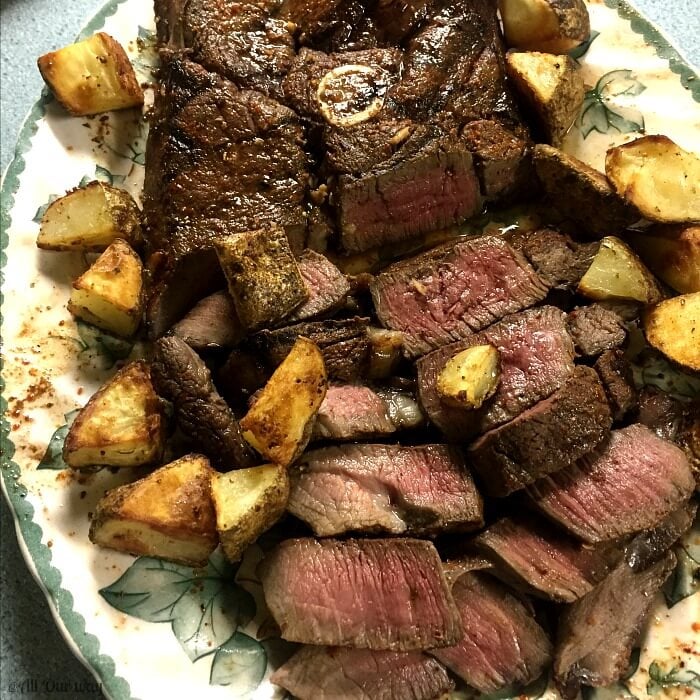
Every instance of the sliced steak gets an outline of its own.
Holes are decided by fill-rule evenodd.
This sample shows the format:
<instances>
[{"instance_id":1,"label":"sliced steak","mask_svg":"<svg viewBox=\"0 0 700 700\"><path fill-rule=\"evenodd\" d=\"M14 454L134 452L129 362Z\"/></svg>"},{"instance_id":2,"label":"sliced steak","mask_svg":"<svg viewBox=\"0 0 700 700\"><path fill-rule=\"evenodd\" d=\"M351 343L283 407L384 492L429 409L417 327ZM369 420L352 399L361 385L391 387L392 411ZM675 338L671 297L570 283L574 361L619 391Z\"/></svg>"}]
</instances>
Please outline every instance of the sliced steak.
<instances>
[{"instance_id":1,"label":"sliced steak","mask_svg":"<svg viewBox=\"0 0 700 700\"><path fill-rule=\"evenodd\" d=\"M364 375L368 367L370 351L370 343L367 333L368 318L357 317L352 319L319 321L299 323L276 330L265 330L257 333L249 339L250 347L261 355L272 368L278 366L289 352L299 336L303 336L310 339L321 349L330 379L351 382Z\"/></svg>"},{"instance_id":2,"label":"sliced steak","mask_svg":"<svg viewBox=\"0 0 700 700\"><path fill-rule=\"evenodd\" d=\"M434 349L469 336L509 314L531 306L544 298L547 290L525 259L500 238L484 236L442 245L418 256L391 265L376 277L371 286L377 315L384 326L404 333L404 350L409 357L415 357Z\"/></svg>"},{"instance_id":3,"label":"sliced steak","mask_svg":"<svg viewBox=\"0 0 700 700\"><path fill-rule=\"evenodd\" d=\"M619 422L638 408L638 392L635 386L631 366L620 349L614 349L603 352L596 362L595 368L602 382L610 404L614 421Z\"/></svg>"},{"instance_id":4,"label":"sliced steak","mask_svg":"<svg viewBox=\"0 0 700 700\"><path fill-rule=\"evenodd\" d=\"M197 448L224 470L250 466L256 463L254 453L243 438L237 421L232 411L215 389L208 369L196 352L180 338L172 336L159 339L154 345L151 369L155 389L159 395L172 402L178 424L183 434L197 444Z\"/></svg>"},{"instance_id":5,"label":"sliced steak","mask_svg":"<svg viewBox=\"0 0 700 700\"><path fill-rule=\"evenodd\" d=\"M434 659L419 652L375 651L364 649L304 646L270 677L271 682L284 688L300 700L400 700L435 700L452 690L454 686L445 669Z\"/></svg>"},{"instance_id":6,"label":"sliced steak","mask_svg":"<svg viewBox=\"0 0 700 700\"><path fill-rule=\"evenodd\" d=\"M502 519L477 536L474 541L480 552L496 564L496 570L501 577L530 593L559 602L573 602L592 590L604 577L609 569L610 557L603 552L583 545L543 519L533 515L518 515Z\"/></svg>"},{"instance_id":7,"label":"sliced steak","mask_svg":"<svg viewBox=\"0 0 700 700\"><path fill-rule=\"evenodd\" d=\"M352 532L423 535L475 529L483 525L483 504L460 453L445 445L428 445L417 447L372 444L368 445L350 445L321 449L305 454L292 475L292 487L288 504L289 511L309 524L317 536L329 536Z\"/></svg>"},{"instance_id":8,"label":"sliced steak","mask_svg":"<svg viewBox=\"0 0 700 700\"><path fill-rule=\"evenodd\" d=\"M214 348L231 348L242 340L246 332L239 319L232 299L227 291L220 291L206 297L197 303L172 329L173 334L181 338L196 351Z\"/></svg>"},{"instance_id":9,"label":"sliced steak","mask_svg":"<svg viewBox=\"0 0 700 700\"><path fill-rule=\"evenodd\" d=\"M437 552L431 543L413 539L321 540L302 538L283 542L267 555L261 566L261 578L266 602L285 639L304 643L402 651L418 650L453 644L462 636L461 619L445 579Z\"/></svg>"},{"instance_id":10,"label":"sliced steak","mask_svg":"<svg viewBox=\"0 0 700 700\"><path fill-rule=\"evenodd\" d=\"M475 173L471 154L464 145L452 136L443 136L429 141L417 152L408 156L402 148L389 159L361 176L342 175L339 179L335 197L338 209L338 224L343 248L348 252L360 252L383 245L396 243L464 221L481 210L479 183Z\"/></svg>"},{"instance_id":11,"label":"sliced steak","mask_svg":"<svg viewBox=\"0 0 700 700\"><path fill-rule=\"evenodd\" d=\"M612 423L612 417L604 389L595 371L587 366L579 366L558 390L509 422L488 432L471 445L468 455L490 496L506 496L546 475L564 468L592 450L609 434Z\"/></svg>"},{"instance_id":12,"label":"sliced steak","mask_svg":"<svg viewBox=\"0 0 700 700\"><path fill-rule=\"evenodd\" d=\"M566 329L564 313L555 307L545 306L510 316L482 332L428 354L417 362L420 401L429 419L451 440L464 441L509 421L558 389L574 371L573 345ZM442 403L436 388L437 378L449 359L465 348L486 343L493 344L500 351L501 365L501 380L496 392L479 410L467 411L452 408Z\"/></svg>"},{"instance_id":13,"label":"sliced steak","mask_svg":"<svg viewBox=\"0 0 700 700\"><path fill-rule=\"evenodd\" d=\"M557 645L554 664L555 680L565 698L576 698L581 684L598 687L607 685L619 679L628 668L631 649L637 640L652 606L656 595L673 570L676 557L669 551L664 558L649 568L638 572L633 571L625 562L620 563L598 587L565 610L560 619Z\"/></svg>"},{"instance_id":14,"label":"sliced steak","mask_svg":"<svg viewBox=\"0 0 700 700\"><path fill-rule=\"evenodd\" d=\"M431 654L471 686L484 693L491 693L510 685L524 685L538 678L551 661L551 644L545 633L525 606L502 584L485 574L470 572L459 577L452 587L452 593L462 618L465 636L455 646L431 650Z\"/></svg>"},{"instance_id":15,"label":"sliced steak","mask_svg":"<svg viewBox=\"0 0 700 700\"><path fill-rule=\"evenodd\" d=\"M684 452L671 443L659 438L650 429L638 424L611 432L610 438L595 450L572 466L543 478L527 489L539 508L547 515L587 542L592 543L620 538L654 527L686 501L694 491L693 475Z\"/></svg>"},{"instance_id":16,"label":"sliced steak","mask_svg":"<svg viewBox=\"0 0 700 700\"><path fill-rule=\"evenodd\" d=\"M612 310L598 304L593 304L578 308L568 314L568 326L579 355L592 357L622 345L627 337L627 331L622 318Z\"/></svg>"}]
</instances>

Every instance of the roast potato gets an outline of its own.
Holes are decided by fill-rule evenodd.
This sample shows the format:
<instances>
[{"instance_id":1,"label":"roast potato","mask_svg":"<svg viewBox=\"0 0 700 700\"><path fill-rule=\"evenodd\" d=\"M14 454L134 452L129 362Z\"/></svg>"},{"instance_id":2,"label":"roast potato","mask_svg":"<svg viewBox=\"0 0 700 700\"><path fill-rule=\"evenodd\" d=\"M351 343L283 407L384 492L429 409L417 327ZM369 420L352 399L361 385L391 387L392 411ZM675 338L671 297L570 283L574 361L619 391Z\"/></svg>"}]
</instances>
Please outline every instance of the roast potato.
<instances>
[{"instance_id":1,"label":"roast potato","mask_svg":"<svg viewBox=\"0 0 700 700\"><path fill-rule=\"evenodd\" d=\"M506 42L509 47L560 54L566 53L587 39L590 33L590 19L584 0L499 0L498 5L501 15Z\"/></svg>"},{"instance_id":2,"label":"roast potato","mask_svg":"<svg viewBox=\"0 0 700 700\"><path fill-rule=\"evenodd\" d=\"M89 535L91 541L95 544L139 556L157 557L190 566L204 566L218 543L215 514L211 494L211 479L215 473L204 455L190 454L155 471L144 478L108 491L98 503L92 519Z\"/></svg>"},{"instance_id":3,"label":"roast potato","mask_svg":"<svg viewBox=\"0 0 700 700\"><path fill-rule=\"evenodd\" d=\"M647 311L644 317L644 330L648 342L674 363L691 370L700 371L700 291L695 293L678 296L663 301Z\"/></svg>"},{"instance_id":4,"label":"roast potato","mask_svg":"<svg viewBox=\"0 0 700 700\"><path fill-rule=\"evenodd\" d=\"M392 376L395 372L396 368L402 357L403 337L402 332L387 330L382 328L368 327L367 332L370 342L370 356L367 377L375 379L385 379Z\"/></svg>"},{"instance_id":5,"label":"roast potato","mask_svg":"<svg viewBox=\"0 0 700 700\"><path fill-rule=\"evenodd\" d=\"M67 434L63 449L63 459L70 467L77 468L97 466L132 467L154 463L161 458L164 445L164 421L161 410L161 405L152 385L148 366L142 361L135 361L124 367L95 393L77 415Z\"/></svg>"},{"instance_id":6,"label":"roast potato","mask_svg":"<svg viewBox=\"0 0 700 700\"><path fill-rule=\"evenodd\" d=\"M606 175L620 196L635 206L643 216L651 221L666 223L700 222L700 158L697 154L686 151L665 136L651 134L608 150L606 157Z\"/></svg>"},{"instance_id":7,"label":"roast potato","mask_svg":"<svg viewBox=\"0 0 700 700\"><path fill-rule=\"evenodd\" d=\"M275 465L265 465L257 467L234 470L227 473L216 474L212 481L212 493L216 516L217 528L225 556L232 562L240 560L246 548L275 523L284 513L289 495L290 485L286 467Z\"/></svg>"},{"instance_id":8,"label":"roast potato","mask_svg":"<svg viewBox=\"0 0 700 700\"><path fill-rule=\"evenodd\" d=\"M506 68L518 91L537 117L548 143L557 146L561 145L567 132L577 117L585 95L585 87L578 64L567 55L555 55L539 52L509 52L506 57Z\"/></svg>"},{"instance_id":9,"label":"roast potato","mask_svg":"<svg viewBox=\"0 0 700 700\"><path fill-rule=\"evenodd\" d=\"M322 353L316 345L306 338L300 337L284 360L277 368L267 383L260 392L255 403L240 422L244 438L269 461L281 465L289 465L301 454L308 443L316 414L325 396L327 387L327 375Z\"/></svg>"},{"instance_id":10,"label":"roast potato","mask_svg":"<svg viewBox=\"0 0 700 700\"><path fill-rule=\"evenodd\" d=\"M629 300L649 304L657 303L664 297L654 277L628 245L618 238L610 236L602 239L598 251L591 264L579 283L578 292L594 300L603 301Z\"/></svg>"},{"instance_id":11,"label":"roast potato","mask_svg":"<svg viewBox=\"0 0 700 700\"><path fill-rule=\"evenodd\" d=\"M143 104L144 96L131 64L122 46L108 34L100 32L88 38L42 56L38 60L38 66L42 76L58 101L72 114L78 116L89 115L136 106Z\"/></svg>"},{"instance_id":12,"label":"roast potato","mask_svg":"<svg viewBox=\"0 0 700 700\"><path fill-rule=\"evenodd\" d=\"M500 379L500 353L494 346L486 344L470 347L456 354L447 362L437 378L437 390L442 401L448 405L458 408L469 409L477 409L496 392Z\"/></svg>"},{"instance_id":13,"label":"roast potato","mask_svg":"<svg viewBox=\"0 0 700 700\"><path fill-rule=\"evenodd\" d=\"M73 282L73 289L67 308L73 315L107 331L123 337L128 337L134 334L141 322L142 310L142 264L139 257L126 241L116 238L87 271Z\"/></svg>"}]
</instances>

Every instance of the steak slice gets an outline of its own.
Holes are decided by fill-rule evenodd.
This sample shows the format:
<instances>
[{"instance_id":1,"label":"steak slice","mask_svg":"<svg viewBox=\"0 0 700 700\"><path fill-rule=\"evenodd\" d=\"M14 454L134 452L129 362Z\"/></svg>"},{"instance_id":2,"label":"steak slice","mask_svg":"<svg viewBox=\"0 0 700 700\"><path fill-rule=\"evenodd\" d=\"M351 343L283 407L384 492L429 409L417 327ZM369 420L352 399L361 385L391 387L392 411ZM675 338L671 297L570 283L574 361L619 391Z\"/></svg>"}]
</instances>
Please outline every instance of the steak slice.
<instances>
[{"instance_id":1,"label":"steak slice","mask_svg":"<svg viewBox=\"0 0 700 700\"><path fill-rule=\"evenodd\" d=\"M531 306L544 298L547 290L525 259L500 238L491 235L441 245L425 253L389 266L372 281L371 290L378 318L383 326L404 333L404 349L408 357L416 357L431 350L467 337L509 314Z\"/></svg>"},{"instance_id":2,"label":"steak slice","mask_svg":"<svg viewBox=\"0 0 700 700\"><path fill-rule=\"evenodd\" d=\"M599 586L565 610L560 619L557 645L554 664L555 680L565 698L576 698L582 683L596 687L605 686L621 678L628 667L631 649L637 640L657 594L675 566L675 556L669 551L664 558L649 568L638 572L633 571L625 562L620 563Z\"/></svg>"},{"instance_id":3,"label":"steak slice","mask_svg":"<svg viewBox=\"0 0 700 700\"><path fill-rule=\"evenodd\" d=\"M232 411L215 389L208 369L201 358L180 338L173 336L159 339L154 345L151 369L154 386L158 394L172 402L178 424L183 434L197 444L198 449L210 458L213 463L227 471L236 468L251 466L257 462L254 453L242 436L238 423Z\"/></svg>"},{"instance_id":4,"label":"steak slice","mask_svg":"<svg viewBox=\"0 0 700 700\"><path fill-rule=\"evenodd\" d=\"M483 525L483 504L460 453L453 448L438 444L415 447L373 444L369 445L347 445L316 450L303 456L292 475L292 485L288 506L289 511L310 525L317 536L329 536L352 532L422 535L476 529Z\"/></svg>"},{"instance_id":5,"label":"steak slice","mask_svg":"<svg viewBox=\"0 0 700 700\"><path fill-rule=\"evenodd\" d=\"M624 537L654 527L679 507L692 495L695 486L692 472L683 451L671 443L659 438L649 429L638 423L612 432L608 440L591 453L572 466L543 478L528 488L528 492L542 511L586 542L595 543Z\"/></svg>"},{"instance_id":6,"label":"steak slice","mask_svg":"<svg viewBox=\"0 0 700 700\"><path fill-rule=\"evenodd\" d=\"M521 514L501 519L475 538L474 543L482 553L496 564L498 575L531 593L559 602L573 602L592 590L604 577L609 570L610 558L604 552L585 546L538 516Z\"/></svg>"},{"instance_id":7,"label":"steak slice","mask_svg":"<svg viewBox=\"0 0 700 700\"><path fill-rule=\"evenodd\" d=\"M416 153L406 157L401 149L389 159L359 177L344 174L340 177L335 195L338 209L338 224L343 248L348 252L360 252L383 245L395 243L464 221L481 210L481 197L471 155L463 143L451 136L443 136L429 141Z\"/></svg>"},{"instance_id":8,"label":"steak slice","mask_svg":"<svg viewBox=\"0 0 700 700\"><path fill-rule=\"evenodd\" d=\"M561 387L548 397L522 413L512 421L494 429L479 438L469 447L469 456L489 495L503 497L534 482L539 478L562 469L594 449L610 432L612 417L603 387L595 371L587 366L578 366Z\"/></svg>"},{"instance_id":9,"label":"steak slice","mask_svg":"<svg viewBox=\"0 0 700 700\"><path fill-rule=\"evenodd\" d=\"M300 700L400 700L434 700L452 690L454 686L445 669L434 659L419 652L398 652L332 647L304 646L270 677L271 682L284 688Z\"/></svg>"},{"instance_id":10,"label":"steak slice","mask_svg":"<svg viewBox=\"0 0 700 700\"><path fill-rule=\"evenodd\" d=\"M576 309L568 314L568 325L578 353L583 356L592 357L622 345L626 341L627 333L623 319L612 310L598 304L593 304Z\"/></svg>"},{"instance_id":11,"label":"steak slice","mask_svg":"<svg viewBox=\"0 0 700 700\"><path fill-rule=\"evenodd\" d=\"M397 651L410 651L454 644L462 635L461 619L445 579L437 552L431 543L413 539L321 540L304 538L284 541L268 554L262 563L261 577L265 599L284 639L312 644L346 646Z\"/></svg>"},{"instance_id":12,"label":"steak slice","mask_svg":"<svg viewBox=\"0 0 700 700\"><path fill-rule=\"evenodd\" d=\"M219 291L206 297L197 303L172 329L173 334L181 338L197 351L214 348L232 348L242 340L246 332L239 319L231 296L225 291Z\"/></svg>"},{"instance_id":13,"label":"steak slice","mask_svg":"<svg viewBox=\"0 0 700 700\"><path fill-rule=\"evenodd\" d=\"M551 661L551 644L545 633L524 605L502 584L481 573L469 572L458 578L452 587L452 592L463 621L464 637L455 646L430 650L431 654L471 686L484 693L491 693L510 685L524 685L538 678Z\"/></svg>"},{"instance_id":14,"label":"steak slice","mask_svg":"<svg viewBox=\"0 0 700 700\"><path fill-rule=\"evenodd\" d=\"M511 420L558 389L574 371L573 345L566 329L564 313L555 307L544 306L507 317L484 331L428 354L417 362L419 399L429 419L450 439L462 442ZM478 410L465 411L449 407L441 402L436 386L438 376L449 359L466 348L486 343L492 344L500 351L501 367L501 380L495 394Z\"/></svg>"},{"instance_id":15,"label":"steak slice","mask_svg":"<svg viewBox=\"0 0 700 700\"><path fill-rule=\"evenodd\" d=\"M620 422L638 407L638 393L634 383L632 368L626 359L622 350L618 349L604 351L596 362L594 366L604 386L612 412L614 422Z\"/></svg>"}]
</instances>

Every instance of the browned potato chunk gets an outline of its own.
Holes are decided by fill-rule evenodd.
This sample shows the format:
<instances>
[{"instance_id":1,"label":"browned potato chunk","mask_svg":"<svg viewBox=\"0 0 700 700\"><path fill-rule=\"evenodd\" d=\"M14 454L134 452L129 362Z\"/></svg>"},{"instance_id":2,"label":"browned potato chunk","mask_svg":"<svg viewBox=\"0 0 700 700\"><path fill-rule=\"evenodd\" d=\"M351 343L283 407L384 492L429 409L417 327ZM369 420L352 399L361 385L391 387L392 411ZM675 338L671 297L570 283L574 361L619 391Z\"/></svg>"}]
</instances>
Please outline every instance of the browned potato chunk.
<instances>
[{"instance_id":1,"label":"browned potato chunk","mask_svg":"<svg viewBox=\"0 0 700 700\"><path fill-rule=\"evenodd\" d=\"M218 543L215 514L211 494L211 479L215 473L204 455L190 454L155 471L144 478L108 491L98 503L91 524L89 538L95 544L139 556L157 557L190 566L204 566Z\"/></svg>"},{"instance_id":2,"label":"browned potato chunk","mask_svg":"<svg viewBox=\"0 0 700 700\"><path fill-rule=\"evenodd\" d=\"M587 39L590 33L590 19L584 0L498 0L507 46L514 48L547 52L557 54L565 54Z\"/></svg>"},{"instance_id":3,"label":"browned potato chunk","mask_svg":"<svg viewBox=\"0 0 700 700\"><path fill-rule=\"evenodd\" d=\"M257 400L240 423L244 438L265 458L276 464L288 466L301 454L308 443L316 414L325 396L327 387L327 375L322 353L316 345L308 339L300 337L284 361L280 364L258 396Z\"/></svg>"},{"instance_id":4,"label":"browned potato chunk","mask_svg":"<svg viewBox=\"0 0 700 700\"><path fill-rule=\"evenodd\" d=\"M635 250L651 270L668 285L680 293L700 292L700 225L684 224L675 225L656 225L643 232L629 232L626 236Z\"/></svg>"},{"instance_id":5,"label":"browned potato chunk","mask_svg":"<svg viewBox=\"0 0 700 700\"><path fill-rule=\"evenodd\" d=\"M157 462L161 457L164 445L164 425L160 402L152 386L149 369L144 361L135 361L124 367L94 394L79 413L71 426L64 442L63 459L70 467L77 468L96 466L133 467Z\"/></svg>"},{"instance_id":6,"label":"browned potato chunk","mask_svg":"<svg viewBox=\"0 0 700 700\"><path fill-rule=\"evenodd\" d=\"M43 78L61 104L73 115L82 116L143 105L143 91L138 83L131 64L122 46L108 34L100 32L91 37L42 56L38 60L38 66Z\"/></svg>"},{"instance_id":7,"label":"browned potato chunk","mask_svg":"<svg viewBox=\"0 0 700 700\"><path fill-rule=\"evenodd\" d=\"M87 271L73 282L73 289L67 308L73 315L107 331L123 337L129 337L135 333L141 321L142 309L142 264L140 258L126 242L117 238L102 254Z\"/></svg>"},{"instance_id":8,"label":"browned potato chunk","mask_svg":"<svg viewBox=\"0 0 700 700\"><path fill-rule=\"evenodd\" d=\"M500 354L497 348L489 344L469 347L458 353L447 362L437 378L437 390L443 402L453 407L467 409L477 409L496 392L500 379Z\"/></svg>"},{"instance_id":9,"label":"browned potato chunk","mask_svg":"<svg viewBox=\"0 0 700 700\"><path fill-rule=\"evenodd\" d=\"M264 465L257 467L234 470L227 473L215 474L212 483L212 491L219 537L226 557L233 562L240 560L246 548L275 523L285 512L290 489L289 478L285 467L277 465Z\"/></svg>"},{"instance_id":10,"label":"browned potato chunk","mask_svg":"<svg viewBox=\"0 0 700 700\"><path fill-rule=\"evenodd\" d=\"M665 223L700 222L700 156L684 150L666 136L654 135L643 137L608 150L606 158L606 174L618 193L637 208L644 217L652 221Z\"/></svg>"},{"instance_id":11,"label":"browned potato chunk","mask_svg":"<svg viewBox=\"0 0 700 700\"><path fill-rule=\"evenodd\" d=\"M656 280L629 246L618 238L610 236L603 239L591 265L579 282L578 292L592 299L603 301L631 300L650 305L661 300L663 296Z\"/></svg>"},{"instance_id":12,"label":"browned potato chunk","mask_svg":"<svg viewBox=\"0 0 700 700\"><path fill-rule=\"evenodd\" d=\"M578 115L585 93L585 86L577 63L570 57L537 52L509 52L506 58L506 70L519 92L537 116L548 143L559 146Z\"/></svg>"},{"instance_id":13,"label":"browned potato chunk","mask_svg":"<svg viewBox=\"0 0 700 700\"><path fill-rule=\"evenodd\" d=\"M670 298L660 303L647 312L644 319L644 330L648 342L674 363L691 370L700 371L700 292Z\"/></svg>"}]
</instances>

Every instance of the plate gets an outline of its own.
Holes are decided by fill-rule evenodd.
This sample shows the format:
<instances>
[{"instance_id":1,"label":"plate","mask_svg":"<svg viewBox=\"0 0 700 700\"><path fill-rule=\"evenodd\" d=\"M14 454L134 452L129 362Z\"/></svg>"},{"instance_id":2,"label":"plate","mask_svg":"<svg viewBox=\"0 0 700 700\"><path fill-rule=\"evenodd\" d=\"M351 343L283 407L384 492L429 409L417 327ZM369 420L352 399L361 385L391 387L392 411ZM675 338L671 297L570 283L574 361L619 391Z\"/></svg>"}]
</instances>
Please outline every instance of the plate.
<instances>
[{"instance_id":1,"label":"plate","mask_svg":"<svg viewBox=\"0 0 700 700\"><path fill-rule=\"evenodd\" d=\"M90 119L70 118L45 92L32 110L20 134L16 157L7 172L2 189L2 240L4 365L3 369L2 488L14 514L20 544L29 567L49 599L58 625L76 655L90 668L111 700L194 697L205 699L281 697L281 692L267 681L271 670L290 650L273 637L254 568L269 540L251 549L240 568L230 567L215 555L203 572L147 558L137 559L88 544L89 516L101 492L126 478L106 470L83 476L65 470L60 456L62 441L76 410L125 358L137 356L142 348L115 340L73 320L65 309L71 280L86 267L82 254L40 252L35 247L38 224L47 202L83 181L99 179L129 190L139 201L143 175L147 126L140 114L128 111ZM700 152L700 80L656 29L622 0L590 1L592 40L575 53L589 88L580 117L567 138L565 149L601 170L606 149L645 133L665 133L686 149ZM696 530L679 551L680 566L658 602L628 677L611 689L592 691L589 695L602 698L667 696L685 698L700 691L700 595L696 590L700 556L700 532ZM142 80L148 79L154 60L151 5L140 0L110 1L83 30L84 37L102 28L123 42ZM527 698L555 697L545 677L526 691Z\"/></svg>"}]
</instances>

